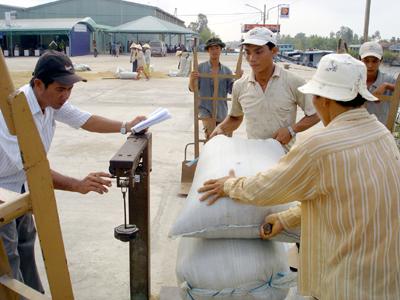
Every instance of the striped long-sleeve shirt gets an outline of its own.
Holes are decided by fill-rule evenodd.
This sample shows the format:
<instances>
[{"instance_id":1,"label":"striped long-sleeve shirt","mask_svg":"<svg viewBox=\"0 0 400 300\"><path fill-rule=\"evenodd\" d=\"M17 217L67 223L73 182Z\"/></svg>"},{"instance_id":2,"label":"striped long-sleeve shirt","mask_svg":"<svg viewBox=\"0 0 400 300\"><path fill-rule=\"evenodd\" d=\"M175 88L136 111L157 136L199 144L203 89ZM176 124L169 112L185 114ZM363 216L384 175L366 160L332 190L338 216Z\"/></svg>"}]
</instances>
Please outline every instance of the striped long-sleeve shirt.
<instances>
[{"instance_id":1,"label":"striped long-sleeve shirt","mask_svg":"<svg viewBox=\"0 0 400 300\"><path fill-rule=\"evenodd\" d=\"M267 205L284 203L296 200L301 201L301 205L280 215L280 219L284 221L284 226L290 227L299 224L299 215L301 207L301 239L299 289L302 294L314 296L319 299L353 300L384 299L400 299L400 155L393 138L388 130L364 109L360 108L340 114L325 128L318 132L310 134L298 141L288 154L282 158L276 166L268 171L249 178L238 178L230 179L225 182L224 189L229 196L242 202L258 205Z\"/></svg>"}]
</instances>

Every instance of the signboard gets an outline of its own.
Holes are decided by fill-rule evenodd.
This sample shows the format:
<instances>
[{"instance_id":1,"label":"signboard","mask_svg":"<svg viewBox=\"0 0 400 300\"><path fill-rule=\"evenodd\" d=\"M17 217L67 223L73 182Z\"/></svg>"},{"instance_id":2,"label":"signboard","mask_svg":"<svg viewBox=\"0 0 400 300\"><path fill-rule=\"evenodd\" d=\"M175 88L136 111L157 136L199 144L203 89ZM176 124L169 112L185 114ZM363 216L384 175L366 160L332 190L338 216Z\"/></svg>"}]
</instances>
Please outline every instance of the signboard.
<instances>
[{"instance_id":1,"label":"signboard","mask_svg":"<svg viewBox=\"0 0 400 300\"><path fill-rule=\"evenodd\" d=\"M85 24L76 24L74 27L74 31L77 32L87 32L87 25Z\"/></svg>"},{"instance_id":2,"label":"signboard","mask_svg":"<svg viewBox=\"0 0 400 300\"><path fill-rule=\"evenodd\" d=\"M289 18L289 5L281 5L279 6L280 8L280 18Z\"/></svg>"},{"instance_id":3,"label":"signboard","mask_svg":"<svg viewBox=\"0 0 400 300\"><path fill-rule=\"evenodd\" d=\"M242 33L248 32L250 30L256 27L265 27L272 31L272 32L277 33L275 32L280 32L280 24L243 24L242 27Z\"/></svg>"}]
</instances>

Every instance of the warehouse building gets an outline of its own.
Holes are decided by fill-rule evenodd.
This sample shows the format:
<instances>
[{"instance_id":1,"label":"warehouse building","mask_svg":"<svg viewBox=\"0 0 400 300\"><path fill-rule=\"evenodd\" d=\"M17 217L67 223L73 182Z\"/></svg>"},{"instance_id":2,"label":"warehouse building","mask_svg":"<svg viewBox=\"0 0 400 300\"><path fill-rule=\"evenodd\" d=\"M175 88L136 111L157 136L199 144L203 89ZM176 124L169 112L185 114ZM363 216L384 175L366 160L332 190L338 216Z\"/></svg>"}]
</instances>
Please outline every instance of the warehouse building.
<instances>
[{"instance_id":1,"label":"warehouse building","mask_svg":"<svg viewBox=\"0 0 400 300\"><path fill-rule=\"evenodd\" d=\"M91 53L95 44L99 52L107 53L112 44L121 44L123 50L127 51L130 42L146 42L154 40L161 40L171 45L188 43L194 33L185 27L184 22L178 18L154 6L146 5L120 0L60 0L27 8L4 5L0 5L0 16L4 16L4 20L0 20L0 44L3 49L8 50L9 55L29 53L31 55L49 47L50 43L54 42L58 48L64 48L71 55L83 55ZM149 15L160 22L151 21L150 28L138 28L138 26L128 27L137 20L136 24L148 24L140 19L148 20ZM18 52L14 52L16 47Z\"/></svg>"}]
</instances>

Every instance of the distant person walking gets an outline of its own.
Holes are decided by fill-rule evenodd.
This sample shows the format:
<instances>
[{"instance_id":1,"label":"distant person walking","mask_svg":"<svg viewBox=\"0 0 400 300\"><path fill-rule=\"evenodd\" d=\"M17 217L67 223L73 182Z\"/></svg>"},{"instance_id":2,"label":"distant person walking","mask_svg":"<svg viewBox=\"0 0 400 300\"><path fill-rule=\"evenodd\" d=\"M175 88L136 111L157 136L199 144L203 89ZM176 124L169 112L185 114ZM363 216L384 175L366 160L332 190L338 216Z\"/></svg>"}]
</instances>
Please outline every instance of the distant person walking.
<instances>
[{"instance_id":1,"label":"distant person walking","mask_svg":"<svg viewBox=\"0 0 400 300\"><path fill-rule=\"evenodd\" d=\"M116 57L119 57L120 52L121 48L121 44L118 42L115 47L115 53Z\"/></svg>"},{"instance_id":2,"label":"distant person walking","mask_svg":"<svg viewBox=\"0 0 400 300\"><path fill-rule=\"evenodd\" d=\"M141 45L137 45L137 74L138 72L137 79L139 80L142 73L144 74L147 80L149 80L149 76L146 72L144 68L145 66L145 60Z\"/></svg>"},{"instance_id":3,"label":"distant person walking","mask_svg":"<svg viewBox=\"0 0 400 300\"><path fill-rule=\"evenodd\" d=\"M138 45L135 43L133 41L130 47L130 63L132 63L132 72L137 72L137 63Z\"/></svg>"},{"instance_id":4,"label":"distant person walking","mask_svg":"<svg viewBox=\"0 0 400 300\"><path fill-rule=\"evenodd\" d=\"M151 49L150 45L146 43L146 44L143 45L144 59L145 61L144 70L147 74L149 79L150 75L150 71L151 55Z\"/></svg>"}]
</instances>

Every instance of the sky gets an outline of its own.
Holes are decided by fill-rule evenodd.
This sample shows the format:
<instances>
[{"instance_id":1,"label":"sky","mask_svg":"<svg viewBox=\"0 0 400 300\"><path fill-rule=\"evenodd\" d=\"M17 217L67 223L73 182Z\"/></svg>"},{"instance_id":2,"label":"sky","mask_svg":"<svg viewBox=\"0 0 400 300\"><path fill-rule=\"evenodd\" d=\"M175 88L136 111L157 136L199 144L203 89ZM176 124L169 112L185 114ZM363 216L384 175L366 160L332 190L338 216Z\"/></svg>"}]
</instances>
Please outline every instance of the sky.
<instances>
[{"instance_id":1,"label":"sky","mask_svg":"<svg viewBox=\"0 0 400 300\"><path fill-rule=\"evenodd\" d=\"M290 5L290 17L286 19L278 19L281 26L281 34L289 34L293 36L301 31L307 35L316 34L322 36L329 36L330 32L337 32L341 26L347 26L359 35L363 35L366 0L337 0L333 1L315 0L270 0L264 1L244 0L138 0L133 2L156 6L173 15L177 9L177 16L184 21L186 25L193 21L197 21L197 15L201 13L207 15L209 28L225 41L241 40L241 24L262 23L262 12L265 4L269 17L266 23L277 24L278 5L286 4ZM369 28L369 35L373 34L376 30L380 31L382 38L400 37L400 23L399 19L400 5L400 0L371 0L371 8ZM52 1L46 0L0 0L0 4L28 7Z\"/></svg>"}]
</instances>

